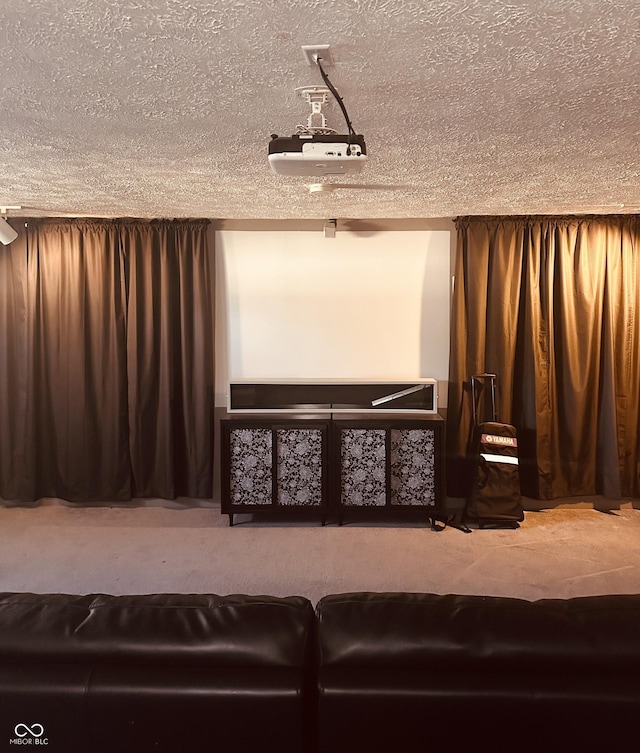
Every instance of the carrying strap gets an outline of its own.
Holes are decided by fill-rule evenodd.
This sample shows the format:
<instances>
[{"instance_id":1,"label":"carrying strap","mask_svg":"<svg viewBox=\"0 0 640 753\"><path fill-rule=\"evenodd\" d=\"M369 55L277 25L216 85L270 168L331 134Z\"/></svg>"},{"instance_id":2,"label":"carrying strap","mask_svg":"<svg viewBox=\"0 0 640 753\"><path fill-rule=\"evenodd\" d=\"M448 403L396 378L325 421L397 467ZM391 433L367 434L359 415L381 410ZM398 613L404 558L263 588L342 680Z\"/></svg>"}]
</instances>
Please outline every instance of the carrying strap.
<instances>
[{"instance_id":1,"label":"carrying strap","mask_svg":"<svg viewBox=\"0 0 640 753\"><path fill-rule=\"evenodd\" d=\"M431 516L431 530L438 532L443 531L448 525L464 532L465 533L471 533L471 529L462 522L459 524L455 524L456 517L455 513L441 517Z\"/></svg>"}]
</instances>

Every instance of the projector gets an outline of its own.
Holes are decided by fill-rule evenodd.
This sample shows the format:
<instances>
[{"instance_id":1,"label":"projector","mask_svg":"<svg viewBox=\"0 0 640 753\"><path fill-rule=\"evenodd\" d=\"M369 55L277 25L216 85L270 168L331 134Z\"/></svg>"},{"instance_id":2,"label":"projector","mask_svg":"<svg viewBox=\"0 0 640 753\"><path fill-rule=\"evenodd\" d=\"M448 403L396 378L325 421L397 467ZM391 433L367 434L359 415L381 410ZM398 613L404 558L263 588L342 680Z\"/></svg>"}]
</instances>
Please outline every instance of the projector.
<instances>
[{"instance_id":1,"label":"projector","mask_svg":"<svg viewBox=\"0 0 640 753\"><path fill-rule=\"evenodd\" d=\"M363 135L315 134L306 134L302 133L288 137L273 135L269 145L269 154L268 158L271 169L277 174L293 176L342 176L360 172L367 161L366 147Z\"/></svg>"}]
</instances>

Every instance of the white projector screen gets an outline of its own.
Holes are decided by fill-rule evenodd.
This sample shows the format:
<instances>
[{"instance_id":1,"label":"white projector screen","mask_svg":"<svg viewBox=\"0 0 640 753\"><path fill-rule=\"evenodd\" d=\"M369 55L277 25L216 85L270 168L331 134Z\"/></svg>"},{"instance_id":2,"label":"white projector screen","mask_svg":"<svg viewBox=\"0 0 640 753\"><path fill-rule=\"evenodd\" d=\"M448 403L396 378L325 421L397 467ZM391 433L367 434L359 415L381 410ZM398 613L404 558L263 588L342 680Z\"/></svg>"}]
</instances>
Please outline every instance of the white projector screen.
<instances>
[{"instance_id":1,"label":"white projector screen","mask_svg":"<svg viewBox=\"0 0 640 753\"><path fill-rule=\"evenodd\" d=\"M321 232L297 231L228 231L217 232L216 248L224 263L228 336L228 377L230 381L245 379L379 379L448 378L450 262L450 231L385 231L368 234L339 231L334 238L325 238Z\"/></svg>"}]
</instances>

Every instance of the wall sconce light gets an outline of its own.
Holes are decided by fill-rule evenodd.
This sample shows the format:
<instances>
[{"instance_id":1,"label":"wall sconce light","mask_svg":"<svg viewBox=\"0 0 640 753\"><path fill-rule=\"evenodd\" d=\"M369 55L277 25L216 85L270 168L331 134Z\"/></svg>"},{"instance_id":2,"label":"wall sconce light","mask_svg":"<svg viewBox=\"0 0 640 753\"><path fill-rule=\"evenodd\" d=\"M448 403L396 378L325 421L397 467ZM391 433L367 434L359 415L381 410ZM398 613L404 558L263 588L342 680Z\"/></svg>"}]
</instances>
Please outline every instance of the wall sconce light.
<instances>
[{"instance_id":1,"label":"wall sconce light","mask_svg":"<svg viewBox=\"0 0 640 753\"><path fill-rule=\"evenodd\" d=\"M336 219L328 219L325 223L323 230L325 238L335 238L336 233L337 221Z\"/></svg>"},{"instance_id":2,"label":"wall sconce light","mask_svg":"<svg viewBox=\"0 0 640 753\"><path fill-rule=\"evenodd\" d=\"M0 206L0 242L5 245L8 245L18 237L17 231L7 222L6 218L7 210L12 209L20 209L20 206Z\"/></svg>"}]
</instances>

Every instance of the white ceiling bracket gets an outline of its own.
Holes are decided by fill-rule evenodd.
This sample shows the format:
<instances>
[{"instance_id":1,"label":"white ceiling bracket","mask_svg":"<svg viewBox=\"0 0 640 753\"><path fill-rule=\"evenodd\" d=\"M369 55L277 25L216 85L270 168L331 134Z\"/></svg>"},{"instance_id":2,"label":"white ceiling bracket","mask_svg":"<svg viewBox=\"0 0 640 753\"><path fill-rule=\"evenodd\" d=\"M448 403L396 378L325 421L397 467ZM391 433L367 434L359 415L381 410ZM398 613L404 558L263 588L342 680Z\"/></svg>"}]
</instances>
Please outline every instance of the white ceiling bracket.
<instances>
[{"instance_id":1,"label":"white ceiling bracket","mask_svg":"<svg viewBox=\"0 0 640 753\"><path fill-rule=\"evenodd\" d=\"M322 62L323 67L332 66L334 65L334 59L329 44L322 44L318 45L302 45L303 55L308 65L312 66L317 64L317 60L319 57Z\"/></svg>"},{"instance_id":2,"label":"white ceiling bracket","mask_svg":"<svg viewBox=\"0 0 640 753\"><path fill-rule=\"evenodd\" d=\"M330 91L326 86L309 86L297 87L295 91L297 95L304 98L311 107L311 112L307 120L307 127L311 129L316 128L326 129L326 119L321 106L327 102Z\"/></svg>"},{"instance_id":3,"label":"white ceiling bracket","mask_svg":"<svg viewBox=\"0 0 640 753\"><path fill-rule=\"evenodd\" d=\"M6 218L8 210L18 210L22 208L19 206L0 206L0 242L4 245L8 245L14 241L18 236L18 232L7 222Z\"/></svg>"},{"instance_id":4,"label":"white ceiling bracket","mask_svg":"<svg viewBox=\"0 0 640 753\"><path fill-rule=\"evenodd\" d=\"M323 229L323 233L325 238L335 238L336 234L337 224L337 219L328 219L325 223Z\"/></svg>"},{"instance_id":5,"label":"white ceiling bracket","mask_svg":"<svg viewBox=\"0 0 640 753\"><path fill-rule=\"evenodd\" d=\"M309 193L331 193L334 189L334 185L330 183L316 183L308 185Z\"/></svg>"}]
</instances>

